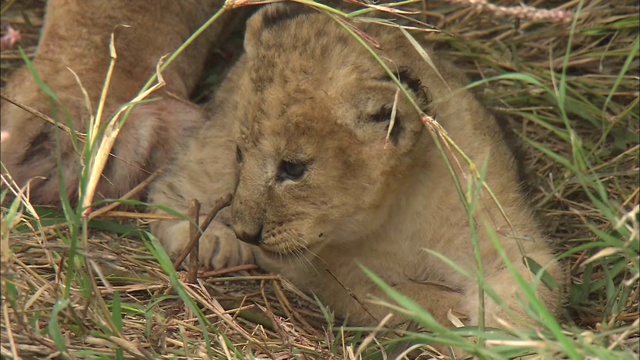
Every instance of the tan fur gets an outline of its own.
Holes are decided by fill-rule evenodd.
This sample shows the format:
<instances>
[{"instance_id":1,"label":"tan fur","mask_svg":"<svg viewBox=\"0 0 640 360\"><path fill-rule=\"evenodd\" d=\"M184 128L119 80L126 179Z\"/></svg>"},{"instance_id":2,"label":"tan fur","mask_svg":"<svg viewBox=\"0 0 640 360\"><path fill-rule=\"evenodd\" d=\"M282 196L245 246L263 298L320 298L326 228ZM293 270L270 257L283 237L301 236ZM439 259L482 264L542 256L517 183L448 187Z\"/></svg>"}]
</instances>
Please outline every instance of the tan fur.
<instances>
[{"instance_id":1,"label":"tan fur","mask_svg":"<svg viewBox=\"0 0 640 360\"><path fill-rule=\"evenodd\" d=\"M122 105L131 100L155 71L156 65L162 56L172 52L218 8L222 2L209 0L111 1L50 0L36 56L33 63L40 76L60 99L56 104L58 121L66 124L67 112L75 130L85 132L89 113L79 86L68 68L76 72L90 97L94 114L105 79L110 58L109 51L110 33L115 32L115 45L118 57L107 100L104 116L109 117ZM100 197L120 197L167 160L185 137L203 122L201 110L186 100L196 84L212 41L218 37L226 22L222 20L209 30L163 73L167 86L151 97L160 97L160 101L138 106L127 122L112 152L115 156L108 164L98 190ZM3 136L2 145L2 161L18 185L23 186L31 179L31 201L36 204L59 204L59 181L56 164L56 142L55 127L8 102L2 101L1 126ZM15 73L3 91L5 95L50 116L54 115L49 97L40 89L27 69L23 68ZM60 155L67 191L72 201L76 198L81 159L78 150L74 150L69 136L60 131Z\"/></svg>"},{"instance_id":2,"label":"tan fur","mask_svg":"<svg viewBox=\"0 0 640 360\"><path fill-rule=\"evenodd\" d=\"M371 315L346 292L347 287L363 302L368 296L385 297L357 266L361 264L378 274L389 284L417 302L443 324L449 324L446 314L451 309L466 316L470 325L478 322L478 284L423 250L430 249L446 256L474 277L478 272L472 245L469 220L444 161L428 129L406 99L399 97L397 126L401 129L385 148L385 139L389 121L371 121L383 109L392 107L397 87L377 62L343 28L324 14L303 14L280 21L271 20L284 13L297 11L295 7L274 6L262 10L249 21L245 42L246 53L229 75L208 111L211 119L153 188L150 201L184 212L190 198L200 199L205 215L218 197L235 191L232 207L201 239L200 260L208 266L219 267L254 261L267 270L279 273L307 291L314 292L340 316L348 316L350 324L373 324L389 310L369 304ZM498 255L487 234L487 228L496 233L510 260L528 282L533 278L516 243L518 238L525 254L543 266L561 284L566 278L534 220L518 185L515 160L501 136L495 120L469 92L460 89L467 81L450 65L430 54L446 85L397 29L363 24L357 25L382 45L379 54L392 70L402 74L405 67L426 86L433 100L429 103L414 90L413 94L479 168L486 164L486 179L510 220L510 226L485 191L475 210L479 245L486 282L506 302L510 315L485 295L487 325L498 326L497 317L515 321L527 319L520 301L525 301L520 288ZM171 255L180 252L188 241L188 223L163 221L151 226ZM560 292L539 284L536 291L543 302L554 311L561 303ZM306 172L299 178L283 177L283 162L306 165ZM467 169L457 174L465 191L470 177ZM234 234L245 240L259 242L259 248L236 240ZM236 164L236 147L241 154L240 164Z\"/></svg>"}]
</instances>

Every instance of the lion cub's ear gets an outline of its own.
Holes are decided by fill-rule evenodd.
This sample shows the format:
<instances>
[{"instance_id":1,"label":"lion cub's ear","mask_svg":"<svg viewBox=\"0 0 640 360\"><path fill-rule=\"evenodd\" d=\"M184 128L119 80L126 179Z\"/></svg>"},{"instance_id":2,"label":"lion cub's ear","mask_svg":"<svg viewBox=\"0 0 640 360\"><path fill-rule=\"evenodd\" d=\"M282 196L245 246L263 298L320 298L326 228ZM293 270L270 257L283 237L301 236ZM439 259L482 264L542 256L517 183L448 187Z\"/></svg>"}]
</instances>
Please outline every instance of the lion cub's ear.
<instances>
[{"instance_id":1,"label":"lion cub's ear","mask_svg":"<svg viewBox=\"0 0 640 360\"><path fill-rule=\"evenodd\" d=\"M264 31L273 31L286 22L303 15L316 13L311 7L296 3L277 3L265 6L257 12L248 20L247 25L244 44L245 50L249 55L255 51L256 47L260 45L260 40Z\"/></svg>"},{"instance_id":2,"label":"lion cub's ear","mask_svg":"<svg viewBox=\"0 0 640 360\"><path fill-rule=\"evenodd\" d=\"M399 67L396 75L399 81L407 87L414 96L416 103L420 108L421 111L426 112L428 107L432 101L432 97L427 87L423 85L420 79L414 72L412 69L406 66Z\"/></svg>"},{"instance_id":3,"label":"lion cub's ear","mask_svg":"<svg viewBox=\"0 0 640 360\"><path fill-rule=\"evenodd\" d=\"M394 112L394 101L375 105L367 118L371 124L378 124L382 123L386 124L385 131L385 135L392 145L397 146L401 146L403 141L410 143L423 131L424 127L419 116L420 112L428 113L428 108L431 102L431 95L427 89L409 67L399 67L396 74L397 78L413 99L419 110L417 109L406 100L404 94L398 92L397 107ZM393 80L386 76L380 81L393 83ZM393 125L391 122L393 117Z\"/></svg>"}]
</instances>

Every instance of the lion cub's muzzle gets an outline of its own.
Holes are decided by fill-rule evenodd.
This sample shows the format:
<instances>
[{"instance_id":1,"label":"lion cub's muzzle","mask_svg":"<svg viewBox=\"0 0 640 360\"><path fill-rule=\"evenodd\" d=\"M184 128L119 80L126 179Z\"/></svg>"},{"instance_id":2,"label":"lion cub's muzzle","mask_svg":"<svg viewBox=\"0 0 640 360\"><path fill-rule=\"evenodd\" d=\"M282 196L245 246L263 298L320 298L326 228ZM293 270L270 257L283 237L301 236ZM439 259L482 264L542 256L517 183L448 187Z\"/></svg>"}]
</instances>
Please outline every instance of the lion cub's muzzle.
<instances>
[{"instance_id":1,"label":"lion cub's muzzle","mask_svg":"<svg viewBox=\"0 0 640 360\"><path fill-rule=\"evenodd\" d=\"M232 205L232 214L231 227L238 239L249 244L259 246L263 241L262 235L263 231L263 223L261 217L255 215L255 213L251 211L251 207L247 207L245 202L234 199L234 203Z\"/></svg>"},{"instance_id":2,"label":"lion cub's muzzle","mask_svg":"<svg viewBox=\"0 0 640 360\"><path fill-rule=\"evenodd\" d=\"M251 171L245 170L240 173L240 177L231 206L231 227L235 233L237 238L244 242L257 246L263 244L263 232L265 216L264 208L265 194L266 189L264 185L257 185L266 183L266 175L257 170L261 168L254 166L250 166L245 164L243 168L249 167ZM259 182L255 177L255 173L259 173Z\"/></svg>"},{"instance_id":3,"label":"lion cub's muzzle","mask_svg":"<svg viewBox=\"0 0 640 360\"><path fill-rule=\"evenodd\" d=\"M262 227L248 231L248 229L244 228L240 225L232 224L232 228L235 233L236 237L242 241L252 245L260 245L262 241Z\"/></svg>"}]
</instances>

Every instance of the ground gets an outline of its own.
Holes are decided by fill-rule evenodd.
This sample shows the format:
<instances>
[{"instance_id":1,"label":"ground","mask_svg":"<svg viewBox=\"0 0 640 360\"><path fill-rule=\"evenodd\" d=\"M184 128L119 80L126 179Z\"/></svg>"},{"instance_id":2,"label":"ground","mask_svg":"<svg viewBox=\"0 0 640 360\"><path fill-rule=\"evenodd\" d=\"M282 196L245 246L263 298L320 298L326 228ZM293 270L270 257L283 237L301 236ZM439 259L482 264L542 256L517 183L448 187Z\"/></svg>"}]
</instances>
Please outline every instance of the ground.
<instances>
[{"instance_id":1,"label":"ground","mask_svg":"<svg viewBox=\"0 0 640 360\"><path fill-rule=\"evenodd\" d=\"M487 104L507 117L523 144L523 159L530 170L531 200L561 256L571 266L571 289L565 319L552 320L538 333L486 340L486 347L505 357L533 351L546 358L575 358L630 359L638 357L638 287L639 119L638 2L634 1L605 2L597 1L528 1L540 9L566 9L576 16L575 22L519 20L499 8L478 5L484 1L421 1L413 5L428 12L425 20L446 33L424 35L472 78L479 81ZM184 271L171 271L168 262L137 228L145 229L144 217L128 212L111 212L94 220L85 234L81 219L40 211L40 221L35 221L27 206L5 200L2 204L2 327L1 358L170 358L247 358L249 353L258 358L343 358L397 356L401 350L385 343L382 335L328 326L327 317L311 299L277 276L265 274L252 266L200 274L196 283L188 283ZM44 0L2 1L2 35L6 34L8 24L20 30L25 53L32 58L44 13ZM16 50L1 51L2 85L12 70L24 63ZM409 334L402 339L421 344L422 336ZM433 349L421 345L418 350L425 359ZM513 6L516 2L495 0L494 5ZM555 325L562 326L562 334L553 331Z\"/></svg>"}]
</instances>

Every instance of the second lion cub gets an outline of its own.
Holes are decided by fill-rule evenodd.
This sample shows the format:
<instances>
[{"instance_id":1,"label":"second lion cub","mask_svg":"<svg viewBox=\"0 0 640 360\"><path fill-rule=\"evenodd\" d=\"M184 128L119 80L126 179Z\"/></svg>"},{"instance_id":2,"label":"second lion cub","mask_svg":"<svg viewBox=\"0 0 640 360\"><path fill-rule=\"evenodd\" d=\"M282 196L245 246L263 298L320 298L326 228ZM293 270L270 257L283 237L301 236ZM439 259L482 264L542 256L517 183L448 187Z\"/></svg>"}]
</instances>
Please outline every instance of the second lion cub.
<instances>
[{"instance_id":1,"label":"second lion cub","mask_svg":"<svg viewBox=\"0 0 640 360\"><path fill-rule=\"evenodd\" d=\"M421 115L402 94L397 98L398 86L361 44L332 18L300 5L267 6L249 20L245 41L245 54L226 79L209 111L210 120L150 191L151 202L185 212L189 199L200 199L205 215L219 196L234 192L231 210L206 230L200 242L200 261L215 268L254 261L268 271L280 273L303 289L315 293L323 302L354 325L376 324L389 310L372 304L367 312L347 291L345 287L362 301L370 296L385 297L357 265L368 267L396 289L414 300L445 325L449 309L464 315L469 325L478 323L478 266L472 245L470 221L435 139L421 120ZM502 139L496 120L469 92L461 89L466 82L454 67L430 54L444 82L397 29L357 22L359 28L381 45L378 53L425 114L432 115L477 166L486 165L486 181L497 197L508 220L485 191L477 201L474 214L484 277L488 286L502 299L503 307L487 295L485 303L486 325L498 326L497 318L530 321L521 303L526 299L489 237L494 234L518 272L532 283L535 275L525 264L525 257L534 260L561 284L564 274L534 220L519 189L514 157ZM172 256L181 251L189 240L187 221L164 221L152 225L152 230ZM536 282L537 296L552 310L561 303L560 291ZM464 190L473 177L450 157ZM425 249L443 254L470 275L459 273Z\"/></svg>"}]
</instances>

